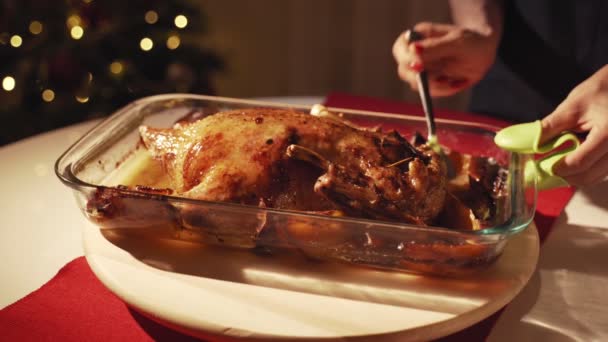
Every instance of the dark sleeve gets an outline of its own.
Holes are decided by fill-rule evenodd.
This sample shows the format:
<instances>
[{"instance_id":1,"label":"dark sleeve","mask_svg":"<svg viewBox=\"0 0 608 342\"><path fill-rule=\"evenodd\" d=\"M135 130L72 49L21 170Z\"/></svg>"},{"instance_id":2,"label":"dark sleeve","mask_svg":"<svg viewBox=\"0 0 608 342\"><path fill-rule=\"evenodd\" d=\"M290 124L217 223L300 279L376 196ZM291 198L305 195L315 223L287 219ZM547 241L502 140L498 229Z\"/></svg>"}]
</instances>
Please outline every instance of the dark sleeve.
<instances>
[{"instance_id":1,"label":"dark sleeve","mask_svg":"<svg viewBox=\"0 0 608 342\"><path fill-rule=\"evenodd\" d=\"M522 0L505 2L505 10L504 31L498 51L497 61L482 81L474 88L471 103L471 110L517 121L528 121L543 117L551 112L568 94L575 86L590 76L603 65L608 64L608 39L601 39L608 36L608 21L601 19L602 13L608 13L608 2L600 0L590 0L580 1Z\"/></svg>"}]
</instances>

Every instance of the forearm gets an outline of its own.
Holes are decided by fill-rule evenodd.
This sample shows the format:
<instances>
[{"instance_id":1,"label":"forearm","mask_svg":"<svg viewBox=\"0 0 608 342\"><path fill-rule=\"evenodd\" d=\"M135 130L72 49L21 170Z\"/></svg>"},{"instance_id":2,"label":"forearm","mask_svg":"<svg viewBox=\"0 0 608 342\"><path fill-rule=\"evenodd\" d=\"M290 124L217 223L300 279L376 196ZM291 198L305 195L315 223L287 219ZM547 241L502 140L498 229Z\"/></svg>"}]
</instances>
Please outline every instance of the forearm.
<instances>
[{"instance_id":1,"label":"forearm","mask_svg":"<svg viewBox=\"0 0 608 342\"><path fill-rule=\"evenodd\" d=\"M502 33L503 23L503 5L501 0L449 0L453 20L456 25L469 29L485 36L493 38L497 44Z\"/></svg>"}]
</instances>

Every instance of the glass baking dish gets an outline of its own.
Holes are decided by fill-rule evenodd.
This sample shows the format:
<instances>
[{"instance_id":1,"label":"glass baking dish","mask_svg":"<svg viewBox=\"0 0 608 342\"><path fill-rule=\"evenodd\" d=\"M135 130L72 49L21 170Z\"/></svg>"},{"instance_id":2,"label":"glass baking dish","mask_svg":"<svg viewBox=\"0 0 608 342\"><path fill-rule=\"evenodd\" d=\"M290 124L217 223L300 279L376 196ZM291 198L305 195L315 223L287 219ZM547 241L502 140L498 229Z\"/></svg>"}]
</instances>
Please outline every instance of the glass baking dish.
<instances>
[{"instance_id":1,"label":"glass baking dish","mask_svg":"<svg viewBox=\"0 0 608 342\"><path fill-rule=\"evenodd\" d=\"M156 127L170 127L179 119L189 114L252 107L293 108L306 112L310 111L310 107L187 94L169 94L140 99L119 110L83 136L56 161L55 170L61 181L74 190L78 205L85 216L103 230L199 242L202 249L207 244L250 249L254 252L279 256L286 251L295 251L315 260L335 260L372 267L428 274L449 275L464 275L483 269L498 258L512 235L525 229L533 218L536 196L535 184L526 183L522 172L530 156L501 150L492 143L497 127L479 124L437 119L437 129L442 145L457 152L493 158L508 171L505 200L500 202L499 214L493 222L477 230L457 230L444 227L424 227L408 224L267 208L232 203L203 201L135 190L120 185L132 182L134 177L153 177L145 166L152 162L141 155L145 149L141 143L138 128L141 124ZM417 132L427 134L424 118L404 115L334 108L329 108L331 112L342 113L344 118L361 126L379 127L387 131L395 129L408 138Z\"/></svg>"}]
</instances>

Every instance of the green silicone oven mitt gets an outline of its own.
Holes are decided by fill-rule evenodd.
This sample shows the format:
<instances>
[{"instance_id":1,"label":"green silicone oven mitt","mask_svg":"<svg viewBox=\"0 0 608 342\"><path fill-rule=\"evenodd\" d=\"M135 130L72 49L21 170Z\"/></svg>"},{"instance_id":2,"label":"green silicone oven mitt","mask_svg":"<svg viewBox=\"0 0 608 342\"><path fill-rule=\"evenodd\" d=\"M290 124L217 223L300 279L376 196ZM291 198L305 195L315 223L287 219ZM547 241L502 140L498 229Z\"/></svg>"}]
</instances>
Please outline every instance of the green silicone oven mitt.
<instances>
[{"instance_id":1,"label":"green silicone oven mitt","mask_svg":"<svg viewBox=\"0 0 608 342\"><path fill-rule=\"evenodd\" d=\"M538 190L544 190L569 185L564 179L554 174L553 167L564 157L575 150L581 143L574 133L564 132L542 145L539 145L542 132L542 128L540 120L533 122L513 125L503 129L497 133L494 139L496 145L503 149L514 152L529 154L544 154L541 158L531 161L526 165L525 176L527 182L536 182ZM568 141L572 141L572 145L562 149L556 149Z\"/></svg>"}]
</instances>

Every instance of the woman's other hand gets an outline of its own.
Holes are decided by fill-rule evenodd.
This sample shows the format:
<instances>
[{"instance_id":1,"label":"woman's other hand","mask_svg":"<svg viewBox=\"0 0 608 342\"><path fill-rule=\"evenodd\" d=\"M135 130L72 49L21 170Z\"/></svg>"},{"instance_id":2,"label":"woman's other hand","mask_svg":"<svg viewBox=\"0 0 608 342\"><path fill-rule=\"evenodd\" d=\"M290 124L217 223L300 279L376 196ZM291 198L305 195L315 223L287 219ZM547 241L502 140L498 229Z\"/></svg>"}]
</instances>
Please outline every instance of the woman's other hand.
<instances>
[{"instance_id":1,"label":"woman's other hand","mask_svg":"<svg viewBox=\"0 0 608 342\"><path fill-rule=\"evenodd\" d=\"M608 65L606 65L589 78L574 88L563 102L549 115L542 120L543 134L541 141L546 141L566 130L578 132L588 132L586 140L573 152L568 155L554 167L554 171L573 185L585 185L597 183L608 176Z\"/></svg>"}]
</instances>

